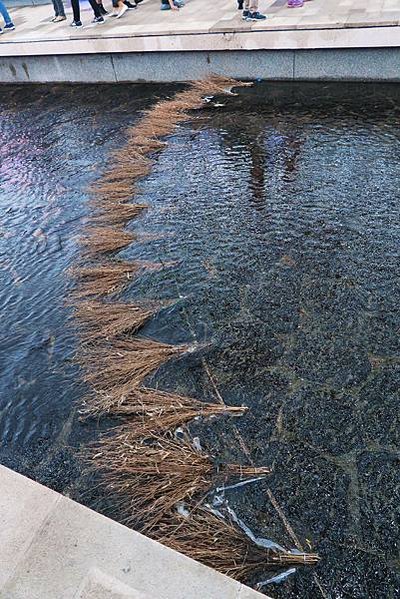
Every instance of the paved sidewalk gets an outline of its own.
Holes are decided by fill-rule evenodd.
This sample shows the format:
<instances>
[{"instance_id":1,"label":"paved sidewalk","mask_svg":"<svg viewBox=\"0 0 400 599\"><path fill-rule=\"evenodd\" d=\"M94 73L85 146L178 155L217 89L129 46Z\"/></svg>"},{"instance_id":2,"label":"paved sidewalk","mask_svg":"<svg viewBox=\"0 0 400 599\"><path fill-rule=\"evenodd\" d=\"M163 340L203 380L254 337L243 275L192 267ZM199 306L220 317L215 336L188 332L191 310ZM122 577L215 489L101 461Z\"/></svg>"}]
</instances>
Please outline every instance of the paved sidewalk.
<instances>
[{"instance_id":1,"label":"paved sidewalk","mask_svg":"<svg viewBox=\"0 0 400 599\"><path fill-rule=\"evenodd\" d=\"M82 19L85 26L79 30L73 30L69 25L72 17L68 8L68 21L55 24L49 22L53 14L52 5L19 7L11 10L16 26L16 31L5 34L1 37L0 46L14 42L27 42L43 40L59 40L93 38L105 38L157 36L175 36L179 34L205 34L256 31L285 31L290 37L290 31L303 30L325 30L355 28L393 27L400 26L400 0L310 0L300 9L288 9L285 0L260 0L260 9L270 17L265 22L253 23L244 22L236 8L236 0L188 0L186 6L180 11L159 11L159 0L144 0L136 10L128 11L122 19L108 18L104 25L91 25L92 13L87 3L83 3L84 9ZM105 0L104 4L108 10L112 10L110 0ZM397 38L400 46L400 28L397 32ZM368 47L368 30L365 34Z\"/></svg>"},{"instance_id":2,"label":"paved sidewalk","mask_svg":"<svg viewBox=\"0 0 400 599\"><path fill-rule=\"evenodd\" d=\"M70 500L0 465L0 599L268 599L267 597L217 572Z\"/></svg>"}]
</instances>

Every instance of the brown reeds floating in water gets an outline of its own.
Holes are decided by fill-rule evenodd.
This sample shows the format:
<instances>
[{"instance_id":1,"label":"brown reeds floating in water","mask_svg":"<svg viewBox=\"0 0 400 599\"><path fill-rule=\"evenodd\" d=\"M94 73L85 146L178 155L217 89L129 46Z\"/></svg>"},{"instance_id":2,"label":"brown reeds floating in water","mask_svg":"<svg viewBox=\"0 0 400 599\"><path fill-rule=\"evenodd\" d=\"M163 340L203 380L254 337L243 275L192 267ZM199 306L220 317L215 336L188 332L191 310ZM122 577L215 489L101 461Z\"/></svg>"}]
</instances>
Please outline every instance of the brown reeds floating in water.
<instances>
[{"instance_id":1,"label":"brown reeds floating in water","mask_svg":"<svg viewBox=\"0 0 400 599\"><path fill-rule=\"evenodd\" d=\"M86 236L81 238L80 242L84 247L86 253L92 256L116 252L127 247L135 239L135 235L117 227L91 227L86 230Z\"/></svg>"},{"instance_id":2,"label":"brown reeds floating in water","mask_svg":"<svg viewBox=\"0 0 400 599\"><path fill-rule=\"evenodd\" d=\"M95 346L84 352L80 361L86 369L85 380L93 386L95 390L106 392L120 396L139 386L147 376L156 370L165 362L188 351L189 346L174 346L143 338L136 338L125 341L116 341L100 347Z\"/></svg>"},{"instance_id":3,"label":"brown reeds floating in water","mask_svg":"<svg viewBox=\"0 0 400 599\"><path fill-rule=\"evenodd\" d=\"M127 303L106 303L99 301L92 300L82 302L77 305L75 312L75 316L81 326L83 340L92 342L102 338L110 339L115 338L129 332L132 333L136 332L154 315L154 310Z\"/></svg>"},{"instance_id":4,"label":"brown reeds floating in water","mask_svg":"<svg viewBox=\"0 0 400 599\"><path fill-rule=\"evenodd\" d=\"M318 562L319 558L316 554L294 553L263 548L257 545L236 526L226 521L204 508L196 508L184 516L177 515L173 518L166 518L158 523L157 529L151 532L151 536L169 547L241 581L246 581L250 578L262 574L266 570L284 566L303 565L313 565Z\"/></svg>"},{"instance_id":5,"label":"brown reeds floating in water","mask_svg":"<svg viewBox=\"0 0 400 599\"><path fill-rule=\"evenodd\" d=\"M186 440L179 441L170 436L171 431L199 416L211 416L224 413L241 414L245 408L233 408L201 402L192 398L141 387L147 377L172 358L189 350L188 346L173 346L146 339L128 339L127 335L137 331L152 314L152 309L123 303L101 303L97 299L118 292L142 268L159 268L163 265L146 263L109 262L76 269L77 287L74 298L86 300L75 311L82 326L84 343L79 361L86 369L85 380L92 385L92 393L87 399L83 413L88 416L106 414L124 418L124 425L116 428L91 447L91 464L102 472L104 484L113 494L117 505L122 506L127 524L136 523L158 540L187 555L236 578L243 580L270 567L316 563L318 556L265 549L256 544L240 529L211 512L199 507L215 481L224 483L227 478L266 475L270 469L229 465L217 466L211 457ZM95 199L91 202L96 212L87 236L81 243L92 260L122 249L134 240L134 236L118 227L139 215L144 206L127 204L137 192L141 179L150 173L154 159L152 155L162 149L166 143L159 138L172 133L180 124L190 119L190 111L204 106L204 96L231 93L231 87L245 85L224 77L212 76L203 81L196 82L169 100L161 100L150 110L144 111L141 120L127 131L127 144L113 155L113 168L106 172L94 189Z\"/></svg>"},{"instance_id":6,"label":"brown reeds floating in water","mask_svg":"<svg viewBox=\"0 0 400 599\"><path fill-rule=\"evenodd\" d=\"M127 285L132 278L144 265L136 262L122 262L110 262L98 265L86 267L78 267L71 270L71 274L78 280L78 285L74 292L74 297L78 299L81 298L106 296L121 291L125 285Z\"/></svg>"},{"instance_id":7,"label":"brown reeds floating in water","mask_svg":"<svg viewBox=\"0 0 400 599\"><path fill-rule=\"evenodd\" d=\"M132 425L128 424L114 429L113 434L102 438L94 447L92 462L104 475L105 485L117 493L125 496L131 506L128 521L140 519L144 530L154 526L163 515L170 513L177 503L208 492L216 477L223 480L230 476L238 476L243 477L269 474L271 469L265 468L245 467L233 464L225 465L216 468L207 453L196 449L187 441L178 441L168 437L153 437L144 441L137 441L135 433L131 433Z\"/></svg>"},{"instance_id":8,"label":"brown reeds floating in water","mask_svg":"<svg viewBox=\"0 0 400 599\"><path fill-rule=\"evenodd\" d=\"M92 224L103 226L109 225L122 225L139 216L147 206L138 204L116 203L109 205L102 202L99 203L100 213L95 215L91 220Z\"/></svg>"},{"instance_id":9,"label":"brown reeds floating in water","mask_svg":"<svg viewBox=\"0 0 400 599\"><path fill-rule=\"evenodd\" d=\"M240 407L206 403L192 398L149 388L141 388L130 391L127 395L118 396L105 393L98 393L87 398L85 408L81 411L85 416L98 416L104 414L129 418L131 436L145 438L158 433L174 430L180 426L196 418L201 417L205 418L216 415L232 415L240 416L248 409L244 405Z\"/></svg>"}]
</instances>

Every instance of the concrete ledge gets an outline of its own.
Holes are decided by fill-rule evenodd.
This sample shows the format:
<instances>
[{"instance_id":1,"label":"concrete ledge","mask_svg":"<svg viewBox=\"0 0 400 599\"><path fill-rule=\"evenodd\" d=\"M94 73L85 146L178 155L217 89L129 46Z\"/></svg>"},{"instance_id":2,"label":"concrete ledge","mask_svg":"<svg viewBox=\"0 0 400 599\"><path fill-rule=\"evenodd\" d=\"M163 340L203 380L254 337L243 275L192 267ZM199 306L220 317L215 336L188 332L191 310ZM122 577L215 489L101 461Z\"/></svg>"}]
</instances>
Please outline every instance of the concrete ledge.
<instances>
[{"instance_id":1,"label":"concrete ledge","mask_svg":"<svg viewBox=\"0 0 400 599\"><path fill-rule=\"evenodd\" d=\"M277 51L269 50L210 52L182 52L177 61L175 53L161 52L135 53L7 57L0 58L0 83L30 83L63 82L74 83L139 82L185 82L214 72L242 79L293 80L336 80L359 81L400 81L400 48L370 48L371 49L303 50L295 51L285 50Z\"/></svg>"},{"instance_id":2,"label":"concrete ledge","mask_svg":"<svg viewBox=\"0 0 400 599\"><path fill-rule=\"evenodd\" d=\"M113 36L112 29L107 29L100 35L98 29L84 28L84 31L60 34L54 31L40 32L40 28L29 33L29 37L20 37L16 32L8 33L0 43L0 56L14 56L111 53L109 54L156 52L204 52L250 50L293 50L359 48L400 48L400 27L396 26L378 27L366 28L286 29L242 31L238 30L193 32L183 30L173 33L156 32L151 29L144 33L126 33L122 31Z\"/></svg>"},{"instance_id":3,"label":"concrete ledge","mask_svg":"<svg viewBox=\"0 0 400 599\"><path fill-rule=\"evenodd\" d=\"M2 599L205 599L265 599L265 596L215 571L155 542L32 481L0 465L0 595Z\"/></svg>"}]
</instances>

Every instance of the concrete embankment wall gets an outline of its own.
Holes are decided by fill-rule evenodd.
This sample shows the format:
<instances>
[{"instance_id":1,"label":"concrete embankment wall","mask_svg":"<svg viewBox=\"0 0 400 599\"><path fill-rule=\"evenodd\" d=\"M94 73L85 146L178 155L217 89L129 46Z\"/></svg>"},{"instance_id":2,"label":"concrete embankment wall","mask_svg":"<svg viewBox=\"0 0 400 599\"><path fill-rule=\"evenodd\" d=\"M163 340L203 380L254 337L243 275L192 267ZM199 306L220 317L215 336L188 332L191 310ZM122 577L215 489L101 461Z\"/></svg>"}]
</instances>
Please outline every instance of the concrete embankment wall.
<instances>
[{"instance_id":1,"label":"concrete embankment wall","mask_svg":"<svg viewBox=\"0 0 400 599\"><path fill-rule=\"evenodd\" d=\"M212 72L243 79L304 80L389 81L400 81L400 48L350 48L291 50L239 50L209 51L100 53L47 55L4 56L0 57L0 83L29 83L52 82L86 83L141 82L183 82L202 77Z\"/></svg>"}]
</instances>

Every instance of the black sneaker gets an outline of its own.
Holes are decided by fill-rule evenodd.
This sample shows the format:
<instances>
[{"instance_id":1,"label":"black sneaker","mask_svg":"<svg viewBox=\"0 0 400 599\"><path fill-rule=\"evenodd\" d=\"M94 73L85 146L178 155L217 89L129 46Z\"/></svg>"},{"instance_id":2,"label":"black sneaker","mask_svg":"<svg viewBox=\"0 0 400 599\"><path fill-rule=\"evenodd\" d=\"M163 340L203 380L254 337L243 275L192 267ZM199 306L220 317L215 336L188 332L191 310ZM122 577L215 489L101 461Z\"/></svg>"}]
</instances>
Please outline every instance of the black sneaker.
<instances>
[{"instance_id":1,"label":"black sneaker","mask_svg":"<svg viewBox=\"0 0 400 599\"><path fill-rule=\"evenodd\" d=\"M4 31L10 31L15 30L15 26L12 22L10 23L5 24L4 29Z\"/></svg>"},{"instance_id":2,"label":"black sneaker","mask_svg":"<svg viewBox=\"0 0 400 599\"><path fill-rule=\"evenodd\" d=\"M124 0L124 4L128 7L129 10L134 9L138 8L137 7L136 4L132 4L129 0Z\"/></svg>"},{"instance_id":3,"label":"black sneaker","mask_svg":"<svg viewBox=\"0 0 400 599\"><path fill-rule=\"evenodd\" d=\"M245 20L247 20L250 15L251 14L249 10L244 10L242 14L242 18Z\"/></svg>"},{"instance_id":4,"label":"black sneaker","mask_svg":"<svg viewBox=\"0 0 400 599\"><path fill-rule=\"evenodd\" d=\"M100 24L105 22L103 16L98 16L93 19L92 23L96 24Z\"/></svg>"},{"instance_id":5,"label":"black sneaker","mask_svg":"<svg viewBox=\"0 0 400 599\"><path fill-rule=\"evenodd\" d=\"M238 0L238 10L243 10L243 0Z\"/></svg>"},{"instance_id":6,"label":"black sneaker","mask_svg":"<svg viewBox=\"0 0 400 599\"><path fill-rule=\"evenodd\" d=\"M71 27L75 27L78 28L83 26L81 21L74 21L71 23Z\"/></svg>"},{"instance_id":7,"label":"black sneaker","mask_svg":"<svg viewBox=\"0 0 400 599\"><path fill-rule=\"evenodd\" d=\"M99 8L101 15L105 15L109 14L107 10L104 8L103 4L99 4Z\"/></svg>"},{"instance_id":8,"label":"black sneaker","mask_svg":"<svg viewBox=\"0 0 400 599\"><path fill-rule=\"evenodd\" d=\"M265 20L267 17L258 12L249 12L248 16L246 18L247 21L252 21Z\"/></svg>"},{"instance_id":9,"label":"black sneaker","mask_svg":"<svg viewBox=\"0 0 400 599\"><path fill-rule=\"evenodd\" d=\"M135 0L135 4L137 5L143 1L144 0Z\"/></svg>"}]
</instances>

